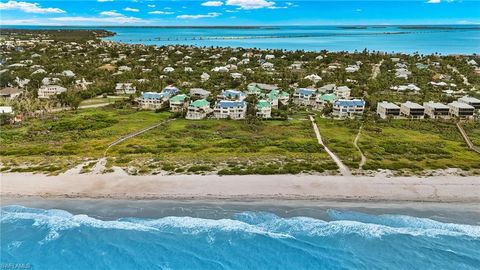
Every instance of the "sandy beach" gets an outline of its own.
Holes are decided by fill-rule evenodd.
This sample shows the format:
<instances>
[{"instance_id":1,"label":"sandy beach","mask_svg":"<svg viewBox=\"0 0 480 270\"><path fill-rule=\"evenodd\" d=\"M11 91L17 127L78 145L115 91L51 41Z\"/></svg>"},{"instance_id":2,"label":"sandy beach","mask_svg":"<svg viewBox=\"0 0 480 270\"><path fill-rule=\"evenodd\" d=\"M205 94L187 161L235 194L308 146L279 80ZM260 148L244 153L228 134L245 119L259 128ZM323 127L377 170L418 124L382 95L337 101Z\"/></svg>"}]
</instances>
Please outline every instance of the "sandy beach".
<instances>
[{"instance_id":1,"label":"sandy beach","mask_svg":"<svg viewBox=\"0 0 480 270\"><path fill-rule=\"evenodd\" d=\"M158 175L136 176L116 172L107 174L66 174L55 176L48 176L40 174L22 173L7 173L1 175L1 197L37 197L50 198L131 199L135 200L148 199L183 200L220 200L243 201L280 200L313 200L336 201L423 202L480 202L480 178L473 176L464 177L458 176L448 176L426 177L344 176L288 175L271 175L267 176L253 175L246 176L188 175L180 175L162 176Z\"/></svg>"}]
</instances>

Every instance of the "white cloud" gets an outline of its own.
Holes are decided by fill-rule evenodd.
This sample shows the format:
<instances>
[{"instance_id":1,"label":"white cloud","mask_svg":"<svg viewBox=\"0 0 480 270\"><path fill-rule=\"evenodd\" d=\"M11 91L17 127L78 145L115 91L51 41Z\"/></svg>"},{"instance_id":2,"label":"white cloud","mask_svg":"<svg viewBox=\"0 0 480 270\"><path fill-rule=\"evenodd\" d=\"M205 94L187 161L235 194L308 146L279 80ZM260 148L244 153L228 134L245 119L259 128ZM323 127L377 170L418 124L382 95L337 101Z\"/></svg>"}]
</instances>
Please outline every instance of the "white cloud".
<instances>
[{"instance_id":1,"label":"white cloud","mask_svg":"<svg viewBox=\"0 0 480 270\"><path fill-rule=\"evenodd\" d=\"M196 19L209 18L213 18L217 17L221 15L221 13L212 12L207 14L189 15L180 15L176 17L179 19Z\"/></svg>"},{"instance_id":2,"label":"white cloud","mask_svg":"<svg viewBox=\"0 0 480 270\"><path fill-rule=\"evenodd\" d=\"M38 21L34 19L15 19L11 20L0 20L0 25L20 25L25 24L29 25L33 24L37 24Z\"/></svg>"},{"instance_id":3,"label":"white cloud","mask_svg":"<svg viewBox=\"0 0 480 270\"><path fill-rule=\"evenodd\" d=\"M100 13L100 15L107 16L117 17L118 16L124 16L124 15L119 13L114 10L110 10L112 11L104 11Z\"/></svg>"},{"instance_id":4,"label":"white cloud","mask_svg":"<svg viewBox=\"0 0 480 270\"><path fill-rule=\"evenodd\" d=\"M27 13L36 13L40 14L55 13L67 13L63 10L58 8L43 8L37 3L20 2L14 1L9 1L5 3L0 3L0 10L20 10Z\"/></svg>"},{"instance_id":5,"label":"white cloud","mask_svg":"<svg viewBox=\"0 0 480 270\"><path fill-rule=\"evenodd\" d=\"M174 14L174 12L157 11L156 11L147 12L150 14L154 14L169 15Z\"/></svg>"},{"instance_id":6,"label":"white cloud","mask_svg":"<svg viewBox=\"0 0 480 270\"><path fill-rule=\"evenodd\" d=\"M223 2L219 1L208 1L201 4L203 6L214 7L218 7L223 5Z\"/></svg>"},{"instance_id":7,"label":"white cloud","mask_svg":"<svg viewBox=\"0 0 480 270\"><path fill-rule=\"evenodd\" d=\"M66 23L70 24L73 23L103 23L120 24L124 24L128 23L128 24L144 22L146 21L139 18L133 17L120 16L116 17L88 17L76 16L74 17L62 17L50 18L49 20L57 22Z\"/></svg>"},{"instance_id":8,"label":"white cloud","mask_svg":"<svg viewBox=\"0 0 480 270\"><path fill-rule=\"evenodd\" d=\"M153 4L149 4L148 7L153 8L155 8L157 6Z\"/></svg>"},{"instance_id":9,"label":"white cloud","mask_svg":"<svg viewBox=\"0 0 480 270\"><path fill-rule=\"evenodd\" d=\"M141 10L134 8L127 7L123 9L125 11L134 12L138 12Z\"/></svg>"},{"instance_id":10,"label":"white cloud","mask_svg":"<svg viewBox=\"0 0 480 270\"><path fill-rule=\"evenodd\" d=\"M99 2L113 2L113 0L96 0Z\"/></svg>"},{"instance_id":11,"label":"white cloud","mask_svg":"<svg viewBox=\"0 0 480 270\"><path fill-rule=\"evenodd\" d=\"M434 4L442 3L441 2L441 0L429 0L425 3Z\"/></svg>"},{"instance_id":12,"label":"white cloud","mask_svg":"<svg viewBox=\"0 0 480 270\"><path fill-rule=\"evenodd\" d=\"M272 7L276 4L272 1L260 0L227 0L225 5L237 6L242 9L247 10L258 9Z\"/></svg>"}]
</instances>

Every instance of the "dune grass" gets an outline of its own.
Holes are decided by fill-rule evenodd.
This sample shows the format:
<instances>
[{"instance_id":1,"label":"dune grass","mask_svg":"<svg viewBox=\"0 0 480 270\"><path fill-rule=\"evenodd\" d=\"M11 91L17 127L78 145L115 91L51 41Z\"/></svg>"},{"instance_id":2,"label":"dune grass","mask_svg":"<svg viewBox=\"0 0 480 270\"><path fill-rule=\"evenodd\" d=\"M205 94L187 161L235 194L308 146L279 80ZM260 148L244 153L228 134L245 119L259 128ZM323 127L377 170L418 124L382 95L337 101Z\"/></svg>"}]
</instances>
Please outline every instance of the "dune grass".
<instances>
[{"instance_id":1,"label":"dune grass","mask_svg":"<svg viewBox=\"0 0 480 270\"><path fill-rule=\"evenodd\" d=\"M265 174L321 172L337 169L335 164L329 158L322 147L317 144L309 122L296 120L288 121L263 121L254 126L248 125L243 121L223 120L211 120L191 121L183 119L178 119L165 126L131 139L111 149L111 155L121 157L114 160L115 165L122 166L131 166L139 168L139 173L147 173L160 170L184 173L205 173L214 171L220 174Z\"/></svg>"}]
</instances>

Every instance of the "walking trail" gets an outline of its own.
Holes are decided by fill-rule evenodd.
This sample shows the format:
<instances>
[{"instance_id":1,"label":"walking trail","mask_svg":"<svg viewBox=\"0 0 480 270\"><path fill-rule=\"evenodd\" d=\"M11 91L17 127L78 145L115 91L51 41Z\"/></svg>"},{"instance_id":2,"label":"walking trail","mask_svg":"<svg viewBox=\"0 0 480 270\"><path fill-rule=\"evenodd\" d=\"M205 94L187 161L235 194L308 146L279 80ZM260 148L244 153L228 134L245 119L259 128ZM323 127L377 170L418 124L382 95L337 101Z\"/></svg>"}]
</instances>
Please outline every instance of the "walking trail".
<instances>
[{"instance_id":1,"label":"walking trail","mask_svg":"<svg viewBox=\"0 0 480 270\"><path fill-rule=\"evenodd\" d=\"M337 165L341 174L344 176L351 176L351 173L349 168L344 164L343 163L340 158L327 147L323 142L317 125L312 115L310 115L310 120L314 129L317 139L318 143L323 146L326 151L332 159Z\"/></svg>"},{"instance_id":2,"label":"walking trail","mask_svg":"<svg viewBox=\"0 0 480 270\"><path fill-rule=\"evenodd\" d=\"M95 174L100 174L104 172L106 166L107 160L106 158L108 150L112 147L121 143L126 140L134 137L144 133L158 127L171 121L176 120L174 119L167 119L169 120L164 120L161 122L150 126L135 132L126 135L119 138L113 142L109 144L104 153L104 154L103 158L99 159L95 165L92 169L92 173Z\"/></svg>"},{"instance_id":3,"label":"walking trail","mask_svg":"<svg viewBox=\"0 0 480 270\"><path fill-rule=\"evenodd\" d=\"M379 63L374 65L372 69L372 74L371 79L376 79L376 78L380 73L380 66L383 64L384 60L382 59Z\"/></svg>"},{"instance_id":4,"label":"walking trail","mask_svg":"<svg viewBox=\"0 0 480 270\"><path fill-rule=\"evenodd\" d=\"M468 135L463 128L460 123L461 122L457 122L457 127L461 134L465 142L470 149L478 153L480 153L480 148L479 148L473 144L468 136Z\"/></svg>"},{"instance_id":5,"label":"walking trail","mask_svg":"<svg viewBox=\"0 0 480 270\"><path fill-rule=\"evenodd\" d=\"M359 169L362 169L366 162L366 158L365 156L357 144L359 139L361 135L361 131L363 127L363 124L359 129L359 130L354 141L354 145L359 152L361 156L361 160L359 165Z\"/></svg>"}]
</instances>

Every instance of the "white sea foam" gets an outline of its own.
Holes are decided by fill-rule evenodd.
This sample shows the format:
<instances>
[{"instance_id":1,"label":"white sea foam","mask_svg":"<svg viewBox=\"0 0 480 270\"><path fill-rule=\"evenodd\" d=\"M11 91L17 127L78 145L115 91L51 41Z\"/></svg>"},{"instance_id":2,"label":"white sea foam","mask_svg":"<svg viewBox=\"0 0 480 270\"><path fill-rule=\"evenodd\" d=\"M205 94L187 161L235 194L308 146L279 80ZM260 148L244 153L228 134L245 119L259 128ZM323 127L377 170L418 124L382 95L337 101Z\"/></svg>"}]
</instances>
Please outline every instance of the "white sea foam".
<instances>
[{"instance_id":1,"label":"white sea foam","mask_svg":"<svg viewBox=\"0 0 480 270\"><path fill-rule=\"evenodd\" d=\"M432 237L443 236L466 236L480 239L480 226L466 225L440 222L429 219L398 215L382 215L378 216L352 212L329 211L329 215L332 221L325 221L318 219L306 217L282 218L270 213L252 212L246 212L235 215L233 219L221 219L217 220L189 217L166 217L153 220L133 218L126 218L113 221L105 221L93 218L86 215L74 215L62 210L46 210L13 206L2 208L1 223L12 223L24 220L31 220L33 226L47 228L48 231L44 241L50 241L59 237L62 231L74 229L84 226L93 228L158 232L169 232L187 234L201 234L206 233L210 236L215 233L228 232L235 232L262 235L274 238L290 238L302 235L325 237L354 234L367 238L377 238L382 236L399 234L403 235Z\"/></svg>"}]
</instances>

